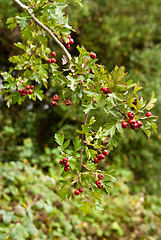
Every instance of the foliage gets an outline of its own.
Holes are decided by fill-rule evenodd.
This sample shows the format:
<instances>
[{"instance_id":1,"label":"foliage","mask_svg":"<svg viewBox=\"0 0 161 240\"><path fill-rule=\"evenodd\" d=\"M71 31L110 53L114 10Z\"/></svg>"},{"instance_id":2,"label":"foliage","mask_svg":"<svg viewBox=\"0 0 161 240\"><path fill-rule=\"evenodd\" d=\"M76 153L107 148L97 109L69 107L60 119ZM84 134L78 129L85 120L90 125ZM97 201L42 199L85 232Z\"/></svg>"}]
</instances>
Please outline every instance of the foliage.
<instances>
[{"instance_id":1,"label":"foliage","mask_svg":"<svg viewBox=\"0 0 161 240\"><path fill-rule=\"evenodd\" d=\"M32 239L36 240L41 239L72 239L70 240L79 239L102 239L130 239L154 239L159 240L159 226L161 214L160 203L160 199L155 196L145 195L144 189L139 195L130 195L127 183L133 181L133 176L131 171L125 170L119 171L120 177L116 183L111 194L108 198L104 195L103 199L105 211L94 210L90 213L82 215L74 199L71 206L70 202L61 203L55 179L56 173L56 169L52 177L46 176L39 170L30 166L27 161L23 162L11 162L0 166L0 184L1 192L0 199L1 203L0 212L0 239L11 239L15 240L20 239Z\"/></svg>"}]
</instances>

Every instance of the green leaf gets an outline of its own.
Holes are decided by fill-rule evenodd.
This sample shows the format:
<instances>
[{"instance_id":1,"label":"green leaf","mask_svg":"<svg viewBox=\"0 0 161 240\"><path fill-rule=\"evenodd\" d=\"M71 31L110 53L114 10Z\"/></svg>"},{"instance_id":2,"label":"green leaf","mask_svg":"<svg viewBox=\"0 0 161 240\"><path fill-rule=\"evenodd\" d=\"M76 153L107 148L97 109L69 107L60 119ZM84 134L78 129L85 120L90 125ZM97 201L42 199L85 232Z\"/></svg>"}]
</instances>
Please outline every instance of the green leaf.
<instances>
[{"instance_id":1,"label":"green leaf","mask_svg":"<svg viewBox=\"0 0 161 240\"><path fill-rule=\"evenodd\" d=\"M152 96L149 102L145 107L145 109L149 110L153 108L154 107L154 103L158 100L155 98L155 94L153 91Z\"/></svg>"},{"instance_id":2,"label":"green leaf","mask_svg":"<svg viewBox=\"0 0 161 240\"><path fill-rule=\"evenodd\" d=\"M34 90L34 94L41 102L44 97L43 91L38 88L35 88Z\"/></svg>"},{"instance_id":3,"label":"green leaf","mask_svg":"<svg viewBox=\"0 0 161 240\"><path fill-rule=\"evenodd\" d=\"M94 105L93 107L93 102L85 104L82 104L85 109L83 110L85 113L86 114L90 112L90 110L95 109Z\"/></svg>"},{"instance_id":4,"label":"green leaf","mask_svg":"<svg viewBox=\"0 0 161 240\"><path fill-rule=\"evenodd\" d=\"M91 125L96 121L94 116L92 117L91 118L89 122L89 125Z\"/></svg>"},{"instance_id":5,"label":"green leaf","mask_svg":"<svg viewBox=\"0 0 161 240\"><path fill-rule=\"evenodd\" d=\"M70 140L67 140L63 145L63 149L65 149L69 146L70 142Z\"/></svg>"},{"instance_id":6,"label":"green leaf","mask_svg":"<svg viewBox=\"0 0 161 240\"><path fill-rule=\"evenodd\" d=\"M79 151L81 149L82 145L82 140L77 136L73 142L74 148L75 151Z\"/></svg>"},{"instance_id":7,"label":"green leaf","mask_svg":"<svg viewBox=\"0 0 161 240\"><path fill-rule=\"evenodd\" d=\"M58 145L62 146L64 142L64 135L60 134L55 134L55 140L58 144Z\"/></svg>"},{"instance_id":8,"label":"green leaf","mask_svg":"<svg viewBox=\"0 0 161 240\"><path fill-rule=\"evenodd\" d=\"M16 26L17 25L16 18L14 17L10 18L8 18L6 23L8 24L8 28L12 31Z\"/></svg>"}]
</instances>

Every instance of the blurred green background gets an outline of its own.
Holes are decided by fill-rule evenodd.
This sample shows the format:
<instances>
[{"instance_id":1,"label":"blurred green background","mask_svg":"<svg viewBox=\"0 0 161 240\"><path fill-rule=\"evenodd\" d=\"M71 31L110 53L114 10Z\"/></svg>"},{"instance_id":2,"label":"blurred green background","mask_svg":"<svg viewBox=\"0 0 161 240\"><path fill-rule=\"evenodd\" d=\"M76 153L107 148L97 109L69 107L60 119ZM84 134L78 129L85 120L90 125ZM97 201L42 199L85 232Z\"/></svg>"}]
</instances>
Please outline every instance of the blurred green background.
<instances>
[{"instance_id":1,"label":"blurred green background","mask_svg":"<svg viewBox=\"0 0 161 240\"><path fill-rule=\"evenodd\" d=\"M111 152L110 156L104 167L115 165L117 182L113 182L110 196L104 195L103 200L104 210L94 210L87 214L83 214L76 203L76 198L60 203L59 193L61 192L57 183L61 178L61 172L57 158L58 154L54 140L54 132L64 133L70 139L74 138L75 131L83 121L82 109L72 106L72 112L62 106L53 109L49 106L47 101L32 103L28 100L20 106L15 105L8 109L0 96L0 239L29 239L40 240L47 239L52 240L57 239L66 240L70 239L91 240L99 239L104 240L161 240L161 120L158 118L158 135L153 135L149 142L143 133L135 134L123 134L123 139L119 144L118 148ZM96 53L99 61L105 65L107 70L111 71L116 65L120 66L124 65L129 77L139 82L144 87L142 93L147 101L154 89L158 101L152 113L161 117L161 96L160 92L161 76L161 0L89 0L83 2L82 8L72 2L65 12L69 15L69 22L76 31L72 33L75 43L70 50L71 54L76 55L76 45L84 45L88 50ZM12 0L0 0L0 47L1 51L0 58L0 71L7 70L9 66L8 57L19 51L14 45L14 41L22 41L17 27L12 33L7 29L6 22L7 18L16 15L17 8ZM106 116L96 111L96 116L99 125L106 123ZM61 56L60 50L50 39L49 46L57 52L57 57ZM46 95L51 98L53 93L59 93L59 88L47 89Z\"/></svg>"}]
</instances>

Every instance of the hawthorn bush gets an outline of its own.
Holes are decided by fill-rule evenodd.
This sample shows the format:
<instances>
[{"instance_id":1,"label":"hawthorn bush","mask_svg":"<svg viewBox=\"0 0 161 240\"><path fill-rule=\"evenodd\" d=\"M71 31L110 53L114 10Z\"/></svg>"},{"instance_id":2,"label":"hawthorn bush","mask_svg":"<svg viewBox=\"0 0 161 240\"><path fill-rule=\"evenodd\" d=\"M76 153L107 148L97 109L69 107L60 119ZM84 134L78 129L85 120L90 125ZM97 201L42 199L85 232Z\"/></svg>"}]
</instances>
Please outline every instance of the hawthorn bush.
<instances>
[{"instance_id":1,"label":"hawthorn bush","mask_svg":"<svg viewBox=\"0 0 161 240\"><path fill-rule=\"evenodd\" d=\"M130 170L120 171L122 180L117 179L115 184L114 172L111 166L111 158L109 154L116 146L114 159L120 159L120 151L123 165L127 168L130 161L134 170L138 160L135 149L132 156L127 159L127 154L121 154L132 150L137 139L146 140L140 133L145 132L150 138L152 128L156 133L155 116L146 117L146 112L150 112L156 100L153 93L149 104L140 96L142 92L139 83L134 83L143 78L140 74L133 83L125 72L124 67L116 67L112 72L108 72L102 64L96 64L97 60L95 53L97 44L90 47L91 52L75 44L69 48L69 41L73 42L69 35L75 36L63 11L69 5L64 1L23 1L24 4L30 7L29 11L22 8L20 14L15 13L15 17L8 20L10 29L15 28L17 35L19 28L22 36L16 46L15 50L18 54L10 57L11 70L2 72L3 80L3 88L1 93L11 110L3 108L0 124L3 130L0 136L2 147L0 153L2 161L11 163L2 165L1 188L5 192L1 196L1 239L94 239L105 238L116 239L120 238L129 239L129 235L132 239L158 239L160 203L156 196L144 196L145 189L137 186ZM151 166L158 163L153 161L153 154L147 156L143 148L139 145L137 154L146 162L148 167L143 169L151 176ZM129 122L128 112L134 112L136 121L140 120L144 124L135 130L122 128L122 122ZM59 41L57 47L53 40L41 26L39 22L34 20L33 14L48 28L51 35L56 37ZM65 157L69 158L67 163L70 168L67 173L59 163ZM104 216L95 210L87 214L91 207L103 210L102 203L105 207ZM155 182L152 174L151 181L146 183L149 190ZM98 182L100 173L105 177L101 180L103 187L99 188ZM20 208L24 214L20 216L15 213L15 208ZM75 197L73 193L81 188L85 190ZM97 163L98 159L103 152L108 155ZM107 196L112 182L113 186L111 197ZM141 64L147 56L137 54L138 59L142 58ZM138 168L139 176L144 179L145 174ZM76 53L79 57L71 57L69 51ZM55 139L59 146L57 149L53 136L56 131ZM70 202L61 202L65 198L70 198ZM138 63L133 60L133 70ZM133 188L137 189L138 195L134 194ZM86 212L86 216L80 215L81 211ZM148 143L149 149L154 146ZM40 204L41 210L35 207ZM44 171L37 171L37 167ZM16 164L12 163L13 160L18 162ZM129 144L127 136L131 139ZM122 144L116 144L121 140ZM130 191L135 195L129 195ZM30 112L33 108L35 113ZM114 63L117 58L112 59ZM139 162L140 167L143 162ZM108 63L107 67L111 70ZM22 179L18 176L23 175ZM30 167L29 163L34 167Z\"/></svg>"},{"instance_id":2,"label":"hawthorn bush","mask_svg":"<svg viewBox=\"0 0 161 240\"><path fill-rule=\"evenodd\" d=\"M3 80L3 88L1 92L8 107L15 103L22 104L28 98L34 101L38 100L42 101L43 98L50 95L46 90L50 86L60 88L60 96L55 93L54 96L48 97L48 101L51 102L51 107L56 108L60 105L64 105L72 110L72 105L80 106L84 115L84 121L80 129L76 130L75 138L72 142L63 135L59 133L55 134L55 139L58 145L58 156L57 160L60 164L62 168L61 191L62 200L66 198L70 198L73 192L77 196L81 193L85 199L81 201L82 208L99 207L101 201L102 191L109 192L111 178L114 179L113 172L110 167L106 169L100 169L104 158L108 158L109 153L116 147L124 128L129 128L129 131L143 131L149 138L153 129L156 133L156 123L157 117L152 115L150 111L153 107L156 100L154 92L148 104L143 98L138 95L138 91L143 88L139 84L139 82L135 83L131 80L126 81L126 75L125 68L116 66L112 72L108 72L103 65L97 63L96 53L92 52L88 52L84 47L77 46L79 54L77 57L72 57L68 50L74 42L70 34L72 29L68 24L68 20L63 11L68 5L66 1L57 2L35 1L25 1L25 4L18 0L13 0L23 11L18 15L7 20L8 27L13 30L18 24L24 41L15 43L16 46L22 50L22 54L10 56L9 60L13 65L8 72L6 71L1 73ZM48 47L48 39L49 35L57 43L64 53L61 66L56 65L56 53ZM107 121L105 125L96 128L95 125L96 120L94 114L94 109L102 109L107 116ZM90 112L92 112L92 116L88 117Z\"/></svg>"}]
</instances>

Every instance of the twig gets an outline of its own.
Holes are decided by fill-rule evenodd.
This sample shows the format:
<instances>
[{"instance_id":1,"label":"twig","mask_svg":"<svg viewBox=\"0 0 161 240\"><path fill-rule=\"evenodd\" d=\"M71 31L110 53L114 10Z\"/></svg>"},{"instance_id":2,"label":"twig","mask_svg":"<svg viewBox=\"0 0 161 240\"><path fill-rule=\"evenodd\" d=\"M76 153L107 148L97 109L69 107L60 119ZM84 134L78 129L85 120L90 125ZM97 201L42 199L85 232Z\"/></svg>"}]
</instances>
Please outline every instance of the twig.
<instances>
[{"instance_id":1,"label":"twig","mask_svg":"<svg viewBox=\"0 0 161 240\"><path fill-rule=\"evenodd\" d=\"M21 8L25 10L26 9L34 21L46 31L55 41L62 49L65 53L69 60L69 65L71 61L71 56L69 52L68 52L66 48L61 41L59 41L57 37L52 33L52 31L39 20L35 16L32 9L22 3L20 2L22 1L16 0L12 0L17 4L21 7Z\"/></svg>"}]
</instances>

